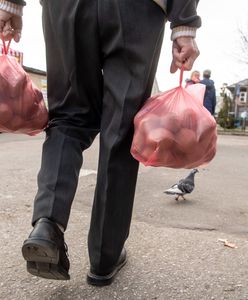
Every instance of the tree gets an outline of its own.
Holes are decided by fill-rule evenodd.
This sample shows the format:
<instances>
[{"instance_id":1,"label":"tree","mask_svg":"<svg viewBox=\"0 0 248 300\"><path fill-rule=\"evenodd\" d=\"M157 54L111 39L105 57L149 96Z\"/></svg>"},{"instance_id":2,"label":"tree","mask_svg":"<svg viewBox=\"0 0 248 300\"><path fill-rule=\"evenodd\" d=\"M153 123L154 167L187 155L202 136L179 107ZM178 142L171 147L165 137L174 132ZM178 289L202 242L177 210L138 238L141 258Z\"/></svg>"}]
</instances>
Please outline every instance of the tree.
<instances>
[{"instance_id":1,"label":"tree","mask_svg":"<svg viewBox=\"0 0 248 300\"><path fill-rule=\"evenodd\" d=\"M244 26L242 29L241 26L238 30L239 36L239 48L240 46L239 52L237 56L238 61L239 61L248 65L248 50L247 52L248 46L248 27L247 25L245 29Z\"/></svg>"},{"instance_id":2,"label":"tree","mask_svg":"<svg viewBox=\"0 0 248 300\"><path fill-rule=\"evenodd\" d=\"M229 112L230 112L232 105L232 100L230 96L229 97L226 91L226 84L223 84L223 87L221 88L221 92L220 94L222 98L223 103L221 108L218 114L218 124L223 128L233 128L234 126L234 121L235 121L233 116L230 116Z\"/></svg>"}]
</instances>

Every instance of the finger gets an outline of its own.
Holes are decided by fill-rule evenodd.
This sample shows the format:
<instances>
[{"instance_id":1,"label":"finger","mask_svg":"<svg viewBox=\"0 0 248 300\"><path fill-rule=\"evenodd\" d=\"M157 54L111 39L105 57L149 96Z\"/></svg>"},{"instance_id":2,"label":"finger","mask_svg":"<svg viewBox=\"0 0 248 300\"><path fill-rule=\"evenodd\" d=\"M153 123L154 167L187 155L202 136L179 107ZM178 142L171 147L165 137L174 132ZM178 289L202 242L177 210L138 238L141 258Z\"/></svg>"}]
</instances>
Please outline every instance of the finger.
<instances>
[{"instance_id":1,"label":"finger","mask_svg":"<svg viewBox=\"0 0 248 300\"><path fill-rule=\"evenodd\" d=\"M5 40L11 40L12 38L16 41L14 42L19 42L21 37L21 32L22 22L19 21L20 19L20 17L18 21L18 22L9 21L5 23L5 25L2 31L2 35ZM13 21L15 19L14 17ZM15 28L12 27L15 26Z\"/></svg>"},{"instance_id":2,"label":"finger","mask_svg":"<svg viewBox=\"0 0 248 300\"><path fill-rule=\"evenodd\" d=\"M17 31L21 32L22 28L22 18L18 16L14 17L13 17L11 21L11 25L14 30Z\"/></svg>"},{"instance_id":3,"label":"finger","mask_svg":"<svg viewBox=\"0 0 248 300\"><path fill-rule=\"evenodd\" d=\"M180 53L178 48L174 47L173 47L172 51L173 59L176 60L180 60Z\"/></svg>"},{"instance_id":4,"label":"finger","mask_svg":"<svg viewBox=\"0 0 248 300\"><path fill-rule=\"evenodd\" d=\"M198 56L199 55L199 51L198 48L192 47L183 47L181 50L180 54L178 58L181 61L185 62L190 58L195 60Z\"/></svg>"},{"instance_id":5,"label":"finger","mask_svg":"<svg viewBox=\"0 0 248 300\"><path fill-rule=\"evenodd\" d=\"M181 69L182 65L182 63L180 61L173 59L170 67L170 71L171 73L175 73L178 69Z\"/></svg>"},{"instance_id":6,"label":"finger","mask_svg":"<svg viewBox=\"0 0 248 300\"><path fill-rule=\"evenodd\" d=\"M178 68L174 62L173 60L170 67L170 73L175 73L176 72Z\"/></svg>"},{"instance_id":7,"label":"finger","mask_svg":"<svg viewBox=\"0 0 248 300\"><path fill-rule=\"evenodd\" d=\"M2 38L6 41L10 41L11 40L13 36L13 32L12 32L7 31L3 32L1 36L2 36Z\"/></svg>"},{"instance_id":8,"label":"finger","mask_svg":"<svg viewBox=\"0 0 248 300\"><path fill-rule=\"evenodd\" d=\"M12 26L11 28L10 22L6 22L5 26L3 28L3 32L8 32L13 31Z\"/></svg>"},{"instance_id":9,"label":"finger","mask_svg":"<svg viewBox=\"0 0 248 300\"><path fill-rule=\"evenodd\" d=\"M175 65L179 68L181 68L183 63L184 65L186 62L188 67L189 67L191 63L192 60L190 59L191 55L191 51L185 51L185 49L184 49L181 51L175 50L173 56Z\"/></svg>"},{"instance_id":10,"label":"finger","mask_svg":"<svg viewBox=\"0 0 248 300\"><path fill-rule=\"evenodd\" d=\"M185 70L191 70L193 66L195 61L199 54L194 54L190 56L185 60L184 64L185 68Z\"/></svg>"},{"instance_id":11,"label":"finger","mask_svg":"<svg viewBox=\"0 0 248 300\"><path fill-rule=\"evenodd\" d=\"M21 32L19 31L15 31L13 37L14 41L18 43L20 41L21 37Z\"/></svg>"},{"instance_id":12,"label":"finger","mask_svg":"<svg viewBox=\"0 0 248 300\"><path fill-rule=\"evenodd\" d=\"M16 17L12 19L12 27L14 28L13 37L15 42L19 42L21 37L22 25L22 18L20 17Z\"/></svg>"},{"instance_id":13,"label":"finger","mask_svg":"<svg viewBox=\"0 0 248 300\"><path fill-rule=\"evenodd\" d=\"M176 72L178 68L180 68L181 65L180 60L180 54L179 49L178 49L176 44L174 43L173 42L172 55L173 56L170 68L170 72L173 73L175 73Z\"/></svg>"},{"instance_id":14,"label":"finger","mask_svg":"<svg viewBox=\"0 0 248 300\"><path fill-rule=\"evenodd\" d=\"M196 56L197 51L196 47L195 49L192 45L187 45L183 47L182 46L181 53L180 51L181 56L180 58L184 61L188 59L188 58L192 56Z\"/></svg>"},{"instance_id":15,"label":"finger","mask_svg":"<svg viewBox=\"0 0 248 300\"><path fill-rule=\"evenodd\" d=\"M194 60L190 57L189 58L185 60L184 65L185 70L189 71L190 70L192 69L193 63Z\"/></svg>"},{"instance_id":16,"label":"finger","mask_svg":"<svg viewBox=\"0 0 248 300\"><path fill-rule=\"evenodd\" d=\"M0 21L0 32L2 32L5 25L5 21L1 20Z\"/></svg>"},{"instance_id":17,"label":"finger","mask_svg":"<svg viewBox=\"0 0 248 300\"><path fill-rule=\"evenodd\" d=\"M13 35L13 30L9 28L5 29L4 27L4 29L1 35L2 35L2 38L6 41L8 41L12 39Z\"/></svg>"}]
</instances>

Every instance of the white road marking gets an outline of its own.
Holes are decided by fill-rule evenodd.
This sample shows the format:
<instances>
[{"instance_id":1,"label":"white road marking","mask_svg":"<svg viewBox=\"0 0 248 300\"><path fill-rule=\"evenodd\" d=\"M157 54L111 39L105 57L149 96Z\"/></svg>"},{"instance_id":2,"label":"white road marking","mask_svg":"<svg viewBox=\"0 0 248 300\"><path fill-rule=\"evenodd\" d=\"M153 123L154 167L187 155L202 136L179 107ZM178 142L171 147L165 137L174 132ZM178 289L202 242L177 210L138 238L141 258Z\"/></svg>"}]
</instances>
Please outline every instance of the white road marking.
<instances>
[{"instance_id":1,"label":"white road marking","mask_svg":"<svg viewBox=\"0 0 248 300\"><path fill-rule=\"evenodd\" d=\"M97 173L97 171L89 169L81 169L80 171L79 178L82 177L94 174L95 176Z\"/></svg>"}]
</instances>

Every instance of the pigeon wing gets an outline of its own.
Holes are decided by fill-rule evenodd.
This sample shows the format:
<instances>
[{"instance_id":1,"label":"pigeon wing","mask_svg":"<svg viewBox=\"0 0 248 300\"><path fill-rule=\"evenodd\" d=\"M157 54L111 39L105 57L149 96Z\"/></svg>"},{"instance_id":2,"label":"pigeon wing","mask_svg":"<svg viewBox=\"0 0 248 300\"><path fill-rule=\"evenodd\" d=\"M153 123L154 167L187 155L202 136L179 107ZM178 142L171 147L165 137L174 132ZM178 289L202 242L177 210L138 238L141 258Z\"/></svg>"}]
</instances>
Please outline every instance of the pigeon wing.
<instances>
[{"instance_id":1,"label":"pigeon wing","mask_svg":"<svg viewBox=\"0 0 248 300\"><path fill-rule=\"evenodd\" d=\"M179 189L178 184L173 185L171 188L170 188L165 191L164 192L164 193L172 195L180 195L184 194L180 188Z\"/></svg>"},{"instance_id":2,"label":"pigeon wing","mask_svg":"<svg viewBox=\"0 0 248 300\"><path fill-rule=\"evenodd\" d=\"M191 193L194 189L194 182L193 182L190 180L182 180L178 185L178 187L182 192L187 193Z\"/></svg>"}]
</instances>

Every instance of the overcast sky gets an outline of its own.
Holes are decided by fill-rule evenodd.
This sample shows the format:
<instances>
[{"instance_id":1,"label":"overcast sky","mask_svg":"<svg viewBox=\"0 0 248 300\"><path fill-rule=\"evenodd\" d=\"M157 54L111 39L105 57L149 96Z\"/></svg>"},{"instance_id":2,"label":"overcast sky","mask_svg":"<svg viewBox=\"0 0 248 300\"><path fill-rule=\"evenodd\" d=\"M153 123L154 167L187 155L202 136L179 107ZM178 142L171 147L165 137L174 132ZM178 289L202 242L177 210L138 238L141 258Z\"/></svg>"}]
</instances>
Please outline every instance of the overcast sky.
<instances>
[{"instance_id":1,"label":"overcast sky","mask_svg":"<svg viewBox=\"0 0 248 300\"><path fill-rule=\"evenodd\" d=\"M197 33L197 41L201 54L195 63L194 68L201 72L205 69L212 69L212 79L215 81L217 89L224 83L231 84L244 79L248 78L248 65L239 63L235 58L235 53L241 54L239 50L239 39L238 28L242 27L245 28L248 36L248 0L200 0L198 8L198 13L202 19L202 26ZM45 70L45 55L41 21L41 8L38 0L26 0L27 4L24 10L24 23L22 39L19 44L12 44L12 48L23 51L24 53L24 64L27 66ZM171 59L171 47L169 23L167 23L162 51L157 72L157 79L161 90L165 90L177 86L179 74L178 72L174 75L170 74L169 70ZM190 72L185 72L184 78L190 77Z\"/></svg>"}]
</instances>

